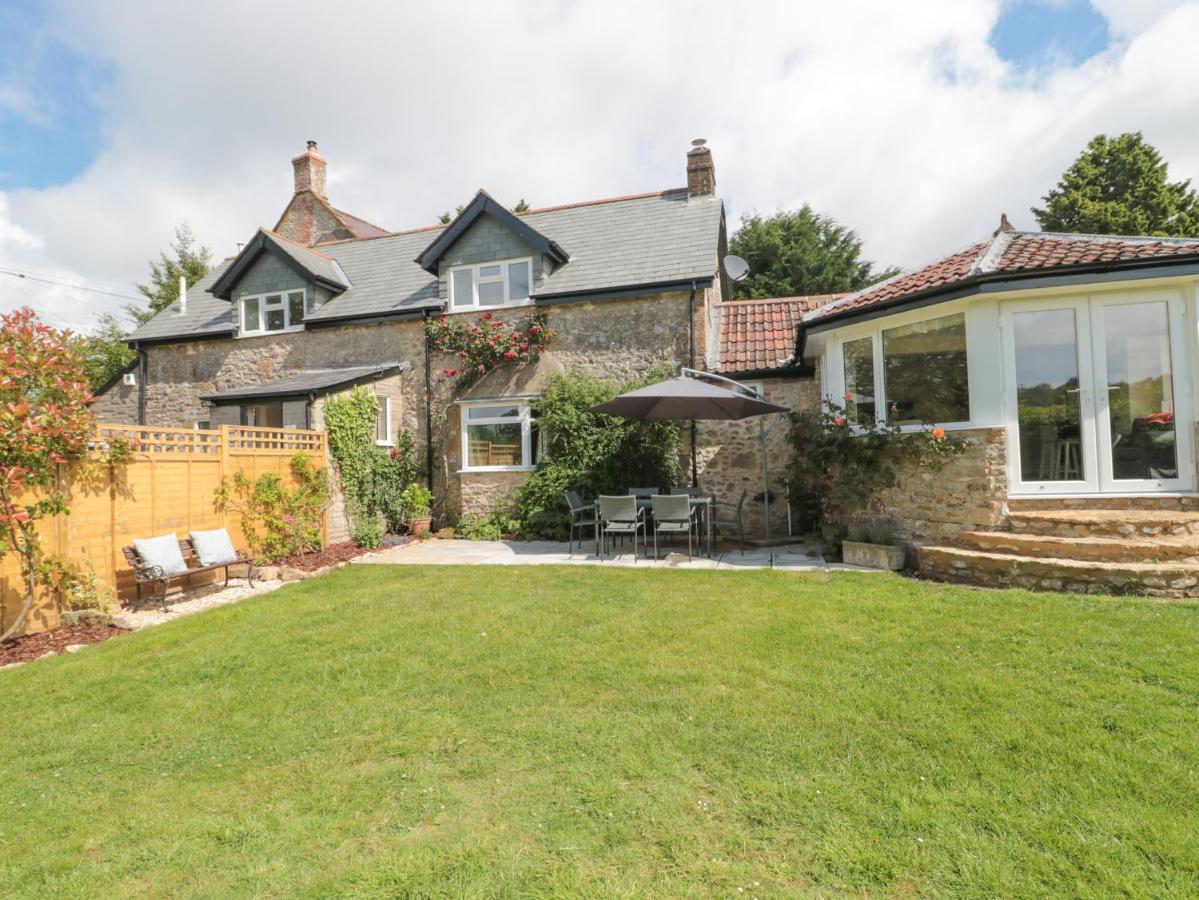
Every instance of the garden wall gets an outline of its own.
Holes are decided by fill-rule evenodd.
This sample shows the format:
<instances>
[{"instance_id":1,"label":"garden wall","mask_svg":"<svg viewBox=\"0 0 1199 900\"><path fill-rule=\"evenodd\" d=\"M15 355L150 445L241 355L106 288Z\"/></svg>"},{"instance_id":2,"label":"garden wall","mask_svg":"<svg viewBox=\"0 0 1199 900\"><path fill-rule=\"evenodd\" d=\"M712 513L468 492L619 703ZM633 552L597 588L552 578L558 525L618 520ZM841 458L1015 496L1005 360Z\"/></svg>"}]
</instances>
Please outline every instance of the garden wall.
<instances>
[{"instance_id":1,"label":"garden wall","mask_svg":"<svg viewBox=\"0 0 1199 900\"><path fill-rule=\"evenodd\" d=\"M908 465L900 468L898 485L883 492L872 501L872 513L892 519L897 537L912 543L951 541L959 532L1002 525L1006 518L1006 503L1008 491L1006 441L1004 428L957 430L948 434L951 439L967 439L969 446L960 456L949 458L942 467Z\"/></svg>"},{"instance_id":2,"label":"garden wall","mask_svg":"<svg viewBox=\"0 0 1199 900\"><path fill-rule=\"evenodd\" d=\"M78 563L89 563L101 584L114 588L121 601L136 596L132 574L121 550L136 538L147 538L173 531L182 539L193 529L228 528L236 548L246 547L238 513L217 511L213 496L222 479L242 469L251 479L267 472L277 472L290 484L290 460L298 451L307 453L317 467L328 468L327 438L323 432L226 426L213 431L114 425L101 425L100 439L124 438L132 444L135 452L129 462L114 466L100 465L93 477L84 477L76 467L62 467L59 483L70 499L70 514L43 521L40 526L46 550ZM0 632L15 619L22 602L23 593L17 556L9 552L0 563ZM55 605L49 597L39 599L26 623L26 632L45 630L59 624Z\"/></svg>"}]
</instances>

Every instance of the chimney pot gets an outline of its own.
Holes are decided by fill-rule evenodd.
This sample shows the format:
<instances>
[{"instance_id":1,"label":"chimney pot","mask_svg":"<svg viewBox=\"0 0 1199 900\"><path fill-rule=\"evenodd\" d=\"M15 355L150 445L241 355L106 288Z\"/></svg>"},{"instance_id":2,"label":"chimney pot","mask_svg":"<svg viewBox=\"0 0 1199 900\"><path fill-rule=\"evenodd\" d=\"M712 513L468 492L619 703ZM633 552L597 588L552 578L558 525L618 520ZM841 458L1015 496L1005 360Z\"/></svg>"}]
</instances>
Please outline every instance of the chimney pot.
<instances>
[{"instance_id":1,"label":"chimney pot","mask_svg":"<svg viewBox=\"0 0 1199 900\"><path fill-rule=\"evenodd\" d=\"M326 173L327 161L317 153L317 144L315 140L308 140L306 151L292 160L294 175L294 190L296 194L306 191L310 191L322 199L327 200L326 187Z\"/></svg>"},{"instance_id":2,"label":"chimney pot","mask_svg":"<svg viewBox=\"0 0 1199 900\"><path fill-rule=\"evenodd\" d=\"M687 176L687 186L689 196L714 196L716 181L714 164L711 151L706 145L706 140L702 138L692 140L692 149L688 151L686 168Z\"/></svg>"}]
</instances>

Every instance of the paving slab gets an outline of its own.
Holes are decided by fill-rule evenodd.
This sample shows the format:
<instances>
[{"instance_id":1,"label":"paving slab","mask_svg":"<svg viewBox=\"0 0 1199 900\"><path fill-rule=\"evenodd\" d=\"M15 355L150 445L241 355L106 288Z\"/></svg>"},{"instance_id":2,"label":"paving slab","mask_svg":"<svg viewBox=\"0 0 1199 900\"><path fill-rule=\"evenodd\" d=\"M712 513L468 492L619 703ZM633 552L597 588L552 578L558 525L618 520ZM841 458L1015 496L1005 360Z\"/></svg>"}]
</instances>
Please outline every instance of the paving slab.
<instances>
[{"instance_id":1,"label":"paving slab","mask_svg":"<svg viewBox=\"0 0 1199 900\"><path fill-rule=\"evenodd\" d=\"M663 551L661 560L638 555L635 559L629 550L600 557L587 547L571 549L566 543L546 541L498 541L426 540L383 550L357 558L352 564L417 565L586 565L714 570L727 570L773 568L794 571L852 570L873 571L857 567L828 563L799 544L765 548L748 548L743 555L736 549L719 553L713 557L694 556L689 560L685 553Z\"/></svg>"}]
</instances>

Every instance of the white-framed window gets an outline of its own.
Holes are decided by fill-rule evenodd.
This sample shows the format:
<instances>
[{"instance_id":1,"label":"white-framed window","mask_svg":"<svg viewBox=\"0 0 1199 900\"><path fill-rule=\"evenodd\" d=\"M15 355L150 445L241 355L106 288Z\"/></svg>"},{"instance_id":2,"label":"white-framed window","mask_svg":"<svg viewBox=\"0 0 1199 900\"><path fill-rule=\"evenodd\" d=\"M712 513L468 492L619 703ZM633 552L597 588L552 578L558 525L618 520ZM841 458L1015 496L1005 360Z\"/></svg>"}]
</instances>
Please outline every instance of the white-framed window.
<instances>
[{"instance_id":1,"label":"white-framed window","mask_svg":"<svg viewBox=\"0 0 1199 900\"><path fill-rule=\"evenodd\" d=\"M392 446L392 399L388 397L377 397L378 411L376 426L376 444L382 446Z\"/></svg>"},{"instance_id":2,"label":"white-framed window","mask_svg":"<svg viewBox=\"0 0 1199 900\"><path fill-rule=\"evenodd\" d=\"M537 423L532 416L530 403L527 399L482 401L461 405L462 471L526 470L535 466L540 452L540 441Z\"/></svg>"},{"instance_id":3,"label":"white-framed window","mask_svg":"<svg viewBox=\"0 0 1199 900\"><path fill-rule=\"evenodd\" d=\"M845 410L850 425L866 426L878 420L894 426L919 428L922 424L963 425L971 422L966 323L963 311L864 329L856 329L839 339L837 360L841 397L835 399Z\"/></svg>"},{"instance_id":4,"label":"white-framed window","mask_svg":"<svg viewBox=\"0 0 1199 900\"><path fill-rule=\"evenodd\" d=\"M211 420L195 420L193 423L194 430L212 430Z\"/></svg>"},{"instance_id":5,"label":"white-framed window","mask_svg":"<svg viewBox=\"0 0 1199 900\"><path fill-rule=\"evenodd\" d=\"M453 267L449 273L449 304L451 310L486 309L527 303L532 285L532 258L521 258Z\"/></svg>"},{"instance_id":6,"label":"white-framed window","mask_svg":"<svg viewBox=\"0 0 1199 900\"><path fill-rule=\"evenodd\" d=\"M307 305L305 290L290 291L241 296L240 301L240 335L244 337L301 330Z\"/></svg>"}]
</instances>

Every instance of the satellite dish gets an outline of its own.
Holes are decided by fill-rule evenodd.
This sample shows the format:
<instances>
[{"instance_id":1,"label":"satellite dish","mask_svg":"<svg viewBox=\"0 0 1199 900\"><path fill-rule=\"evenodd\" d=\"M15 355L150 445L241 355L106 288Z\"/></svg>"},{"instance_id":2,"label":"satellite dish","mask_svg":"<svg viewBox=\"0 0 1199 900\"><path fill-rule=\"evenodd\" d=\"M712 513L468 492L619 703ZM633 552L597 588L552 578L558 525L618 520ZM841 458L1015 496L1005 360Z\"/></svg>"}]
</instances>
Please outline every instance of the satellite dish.
<instances>
[{"instance_id":1,"label":"satellite dish","mask_svg":"<svg viewBox=\"0 0 1199 900\"><path fill-rule=\"evenodd\" d=\"M742 258L738 256L729 254L725 256L723 262L724 269L726 273L732 281L737 282L743 279L749 274L750 268L748 263Z\"/></svg>"}]
</instances>

